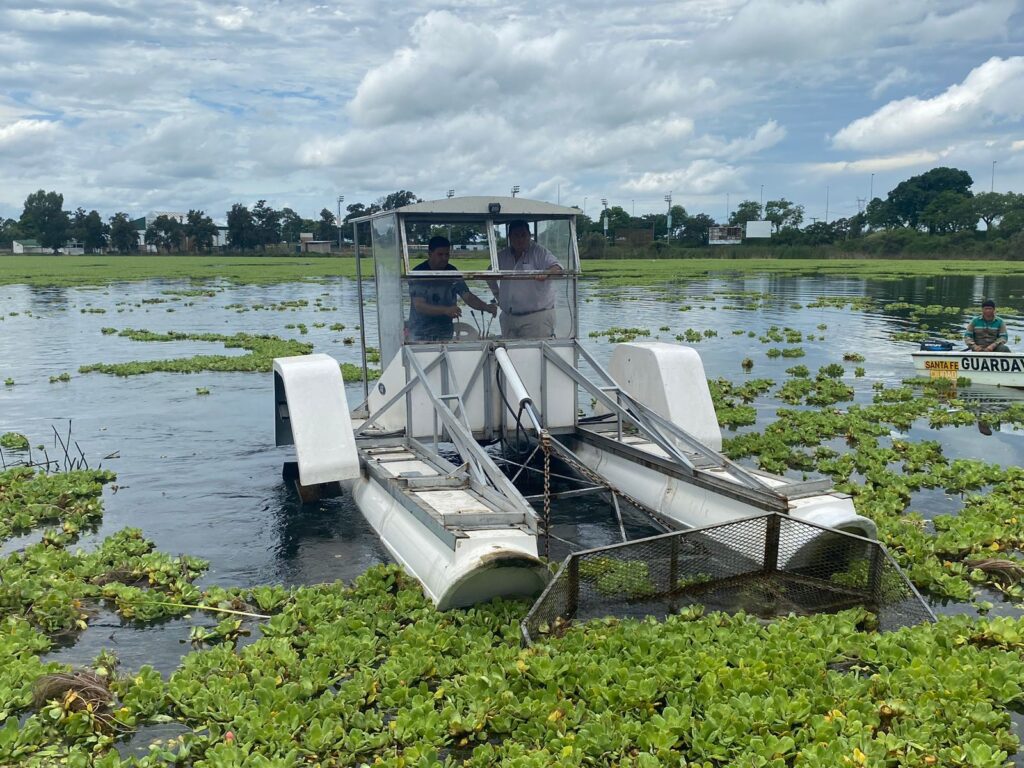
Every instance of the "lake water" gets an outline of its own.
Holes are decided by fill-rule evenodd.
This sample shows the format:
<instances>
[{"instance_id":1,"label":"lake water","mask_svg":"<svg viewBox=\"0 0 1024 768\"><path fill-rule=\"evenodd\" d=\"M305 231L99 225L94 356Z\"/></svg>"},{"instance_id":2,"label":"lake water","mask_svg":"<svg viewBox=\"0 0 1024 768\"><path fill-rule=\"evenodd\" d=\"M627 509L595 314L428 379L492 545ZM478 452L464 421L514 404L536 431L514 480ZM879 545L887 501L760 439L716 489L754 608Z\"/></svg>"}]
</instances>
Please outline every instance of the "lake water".
<instances>
[{"instance_id":1,"label":"lake water","mask_svg":"<svg viewBox=\"0 0 1024 768\"><path fill-rule=\"evenodd\" d=\"M100 530L82 545L126 526L137 526L165 552L191 554L211 561L202 583L246 586L264 583L305 584L351 578L389 557L357 509L345 497L303 507L281 477L282 463L292 458L292 449L273 447L273 385L271 373L150 374L123 378L102 374L78 374L79 365L207 354L243 354L210 342L143 343L101 333L103 327L230 334L242 331L301 339L344 362L359 363L357 290L352 280L341 279L325 284L300 283L264 286L213 284L213 296L181 296L163 292L196 288L181 282L155 281L66 289L0 286L0 381L11 377L15 386L0 386L0 432L19 431L53 451L53 429L68 430L90 463L117 471L118 481L105 494L106 513ZM1014 303L1024 304L1024 278L947 277L875 282L855 279L746 276L713 278L663 286L615 288L589 281L581 284L580 337L600 361L608 360L611 343L588 335L615 325L649 328L653 338L672 341L687 329L715 329L719 336L697 343L708 376L741 381L747 376L785 381L785 369L799 362L811 369L841 360L844 351L864 354L866 375L856 379L848 362L846 381L856 389L858 402L870 402L875 380L892 386L914 375L909 354L916 344L891 340L894 331L919 329L902 311L806 306L822 297L874 298L878 307L893 302L975 308L986 295L995 297L1014 337L1024 331ZM77 642L52 657L72 662L88 661L103 647L113 647L128 668L152 661L166 671L188 647L179 643L194 621L173 621L144 632L122 626L115 616L107 616ZM979 457L1009 466L1024 459L1024 433L1005 428L986 437L973 428L922 429L911 436L939 440L950 457ZM569 545L593 546L616 541L619 529L605 503L590 501L558 505L553 555L564 554ZM769 347L732 329L762 333L774 324L820 337L800 344L807 356L798 360L766 357ZM998 408L1022 396L1015 391L974 387L970 393L980 408ZM934 492L920 499L925 515L954 510L960 501ZM781 403L766 395L757 402L760 428L769 422ZM933 329L963 326L963 314L929 317ZM640 519L628 521L632 536L655 532ZM6 553L38 537L30 535L3 545ZM308 301L305 307L255 309L299 300ZM351 404L362 398L362 384L348 387ZM739 362L749 356L755 364L746 374ZM49 382L64 371L71 374L70 382ZM285 326L306 324L308 336ZM328 329L333 322L348 326L342 333ZM210 389L209 396L196 395L197 386Z\"/></svg>"}]
</instances>

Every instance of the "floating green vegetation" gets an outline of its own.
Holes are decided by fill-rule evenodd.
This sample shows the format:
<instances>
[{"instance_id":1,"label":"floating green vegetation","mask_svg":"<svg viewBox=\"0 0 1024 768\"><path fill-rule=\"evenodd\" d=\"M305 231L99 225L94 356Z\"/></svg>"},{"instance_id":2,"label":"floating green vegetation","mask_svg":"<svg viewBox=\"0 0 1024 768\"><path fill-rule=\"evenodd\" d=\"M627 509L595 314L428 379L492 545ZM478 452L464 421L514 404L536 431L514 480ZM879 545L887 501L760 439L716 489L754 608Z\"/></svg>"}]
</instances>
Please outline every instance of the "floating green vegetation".
<instances>
[{"instance_id":1,"label":"floating green vegetation","mask_svg":"<svg viewBox=\"0 0 1024 768\"><path fill-rule=\"evenodd\" d=\"M635 340L638 337L647 337L651 335L650 330L645 328L627 327L613 327L604 330L592 331L588 335L593 338L607 337L609 342L614 343L621 343Z\"/></svg>"},{"instance_id":2,"label":"floating green vegetation","mask_svg":"<svg viewBox=\"0 0 1024 768\"><path fill-rule=\"evenodd\" d=\"M931 387L919 392L909 385L894 388L876 387L873 405L852 405L844 412L828 406L853 395L840 379L842 365L823 366L815 380L795 379L786 382L776 396L789 402L820 406L815 410L778 410L776 419L761 434L745 433L724 441L726 453L733 458L754 457L762 468L779 473L792 470L830 475L838 488L853 495L857 510L877 523L880 537L920 589L958 600L973 600L978 583L1002 592L1012 599L1024 599L1019 576L1024 575L1024 563L1003 553L1012 553L1024 546L1024 518L1015 512L1024 506L1024 470L971 460L947 460L936 442L915 443L889 436L922 421L934 428L974 424L976 417L962 403ZM936 488L967 495L963 508L956 516L939 516L935 535L924 530L923 520L909 509L914 491ZM848 449L842 453L823 444L833 439L844 439ZM998 558L985 569L977 567L985 558Z\"/></svg>"},{"instance_id":3,"label":"floating green vegetation","mask_svg":"<svg viewBox=\"0 0 1024 768\"><path fill-rule=\"evenodd\" d=\"M99 314L105 314L107 310L103 308L93 307L81 308L80 312L84 314L86 313Z\"/></svg>"},{"instance_id":4,"label":"floating green vegetation","mask_svg":"<svg viewBox=\"0 0 1024 768\"><path fill-rule=\"evenodd\" d=\"M206 387L197 387L195 391L197 395L210 395L210 389Z\"/></svg>"},{"instance_id":5,"label":"floating green vegetation","mask_svg":"<svg viewBox=\"0 0 1024 768\"><path fill-rule=\"evenodd\" d=\"M805 305L809 308L826 308L862 310L872 309L875 305L875 300L867 296L819 296L812 302Z\"/></svg>"},{"instance_id":6,"label":"floating green vegetation","mask_svg":"<svg viewBox=\"0 0 1024 768\"><path fill-rule=\"evenodd\" d=\"M71 375L67 372L63 372L58 375L51 375L49 378L49 383L68 382L71 380Z\"/></svg>"},{"instance_id":7,"label":"floating green vegetation","mask_svg":"<svg viewBox=\"0 0 1024 768\"><path fill-rule=\"evenodd\" d=\"M810 373L808 368L804 365L800 364L789 368L785 372L791 376L799 378L804 378L808 377Z\"/></svg>"},{"instance_id":8,"label":"floating green vegetation","mask_svg":"<svg viewBox=\"0 0 1024 768\"><path fill-rule=\"evenodd\" d=\"M848 352L843 354L843 358L842 358L844 362L864 362L865 358L862 354L854 352Z\"/></svg>"},{"instance_id":9,"label":"floating green vegetation","mask_svg":"<svg viewBox=\"0 0 1024 768\"><path fill-rule=\"evenodd\" d=\"M362 366L350 363L341 363L340 366L341 367L343 380L347 382L354 381L362 381ZM380 369L368 368L368 379L372 381L378 378L381 374ZM370 361L368 356L368 363Z\"/></svg>"},{"instance_id":10,"label":"floating green vegetation","mask_svg":"<svg viewBox=\"0 0 1024 768\"><path fill-rule=\"evenodd\" d=\"M7 377L4 381L5 386L11 387L10 386L15 386L15 380L11 377Z\"/></svg>"},{"instance_id":11,"label":"floating green vegetation","mask_svg":"<svg viewBox=\"0 0 1024 768\"><path fill-rule=\"evenodd\" d=\"M97 501L102 485L115 479L112 472L87 470L56 474L47 474L25 467L14 467L0 473L0 540L5 540L13 535L25 533L43 524L62 526L65 533L72 533L96 524L102 515L102 507ZM6 433L0 439L0 446L10 449L27 450L30 443L25 436L18 433Z\"/></svg>"},{"instance_id":12,"label":"floating green vegetation","mask_svg":"<svg viewBox=\"0 0 1024 768\"><path fill-rule=\"evenodd\" d=\"M678 341L684 341L690 343L696 343L701 341L705 337L699 330L688 328L681 334L677 334L674 338Z\"/></svg>"},{"instance_id":13,"label":"floating green vegetation","mask_svg":"<svg viewBox=\"0 0 1024 768\"><path fill-rule=\"evenodd\" d=\"M10 450L16 450L20 451L27 450L30 445L28 438L22 434L14 432L7 432L0 436L0 447Z\"/></svg>"},{"instance_id":14,"label":"floating green vegetation","mask_svg":"<svg viewBox=\"0 0 1024 768\"><path fill-rule=\"evenodd\" d=\"M1009 712L1024 703L1024 619L953 617L887 634L876 633L874 616L862 609L764 623L749 615L709 614L696 605L665 621L606 620L579 624L523 650L517 629L527 604L499 600L467 610L438 613L417 584L395 567L374 567L353 582L299 588L194 586L206 563L157 552L137 529L113 533L88 552L70 550L74 526L0 559L0 764L154 768L158 766L431 765L670 765L1004 765L1018 747ZM196 647L166 679L149 665L121 672L113 653L103 650L89 670L40 661L56 637L72 637L88 628L95 607L106 604L132 626L203 611L217 615L219 623L193 627L187 638ZM0 520L27 507L64 512L87 505L79 528L97 523L101 509L100 489L109 472L46 476L21 468L0 474ZM580 576L610 597L643 596L653 588L647 563L602 558L581 564ZM150 725L177 726L180 737L151 745L148 756L119 756L119 741ZM893 443L891 456L909 471L927 473L942 457L936 444ZM992 560L972 557L961 563L971 584L984 583ZM936 525L952 547L965 543L954 519ZM853 578L867 566L855 562L846 577ZM912 520L913 536L927 534ZM996 515L1017 514L1003 506Z\"/></svg>"},{"instance_id":15,"label":"floating green vegetation","mask_svg":"<svg viewBox=\"0 0 1024 768\"><path fill-rule=\"evenodd\" d=\"M804 378L794 378L786 381L776 394L779 399L790 404L803 404L815 406L825 406L851 400L855 397L853 389L840 381L826 376L819 376L814 379Z\"/></svg>"},{"instance_id":16,"label":"floating green vegetation","mask_svg":"<svg viewBox=\"0 0 1024 768\"><path fill-rule=\"evenodd\" d=\"M211 298L216 296L219 291L224 289L217 289L198 288L194 289L169 289L161 291L162 294L171 296L182 297L204 297Z\"/></svg>"},{"instance_id":17,"label":"floating green vegetation","mask_svg":"<svg viewBox=\"0 0 1024 768\"><path fill-rule=\"evenodd\" d=\"M896 331L891 334L890 338L895 341L908 341L919 342L931 337L934 334L930 334L924 331Z\"/></svg>"},{"instance_id":18,"label":"floating green vegetation","mask_svg":"<svg viewBox=\"0 0 1024 768\"><path fill-rule=\"evenodd\" d=\"M716 410L716 414L720 425L732 428L756 424L757 411L750 403L773 386L774 382L768 379L753 379L738 385L723 378L708 381L710 393Z\"/></svg>"},{"instance_id":19,"label":"floating green vegetation","mask_svg":"<svg viewBox=\"0 0 1024 768\"><path fill-rule=\"evenodd\" d=\"M193 373L205 371L236 372L271 371L274 357L302 355L312 353L312 345L269 335L255 335L244 333L229 335L206 333L185 333L173 331L165 333L157 333L146 330L124 329L117 335L136 341L160 342L189 341L220 342L227 348L241 348L247 350L249 354L238 356L214 355L197 355L193 357L151 361L139 361L111 364L100 363L82 366L79 373L101 372L121 376L127 376L158 372Z\"/></svg>"},{"instance_id":20,"label":"floating green vegetation","mask_svg":"<svg viewBox=\"0 0 1024 768\"><path fill-rule=\"evenodd\" d=\"M585 560L579 564L579 576L581 581L592 585L599 593L612 597L622 596L636 598L653 594L654 588L647 561L627 561L609 557L599 557Z\"/></svg>"}]
</instances>

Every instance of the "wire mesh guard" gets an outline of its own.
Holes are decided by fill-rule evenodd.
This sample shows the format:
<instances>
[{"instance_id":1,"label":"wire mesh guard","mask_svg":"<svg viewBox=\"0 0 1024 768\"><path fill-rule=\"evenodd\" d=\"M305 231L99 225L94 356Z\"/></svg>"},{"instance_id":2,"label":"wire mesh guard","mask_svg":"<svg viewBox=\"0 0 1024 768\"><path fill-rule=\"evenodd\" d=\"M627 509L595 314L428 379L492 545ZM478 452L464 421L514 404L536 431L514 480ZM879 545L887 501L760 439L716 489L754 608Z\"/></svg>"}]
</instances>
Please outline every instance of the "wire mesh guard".
<instances>
[{"instance_id":1,"label":"wire mesh guard","mask_svg":"<svg viewBox=\"0 0 1024 768\"><path fill-rule=\"evenodd\" d=\"M523 640L528 645L546 635L559 635L573 622L609 617L634 618L663 618L699 604L705 611L744 612L766 619L795 614L831 613L861 605L876 615L880 632L936 620L933 614L881 543L776 513L771 513L706 527L671 533L571 554L521 624Z\"/></svg>"}]
</instances>

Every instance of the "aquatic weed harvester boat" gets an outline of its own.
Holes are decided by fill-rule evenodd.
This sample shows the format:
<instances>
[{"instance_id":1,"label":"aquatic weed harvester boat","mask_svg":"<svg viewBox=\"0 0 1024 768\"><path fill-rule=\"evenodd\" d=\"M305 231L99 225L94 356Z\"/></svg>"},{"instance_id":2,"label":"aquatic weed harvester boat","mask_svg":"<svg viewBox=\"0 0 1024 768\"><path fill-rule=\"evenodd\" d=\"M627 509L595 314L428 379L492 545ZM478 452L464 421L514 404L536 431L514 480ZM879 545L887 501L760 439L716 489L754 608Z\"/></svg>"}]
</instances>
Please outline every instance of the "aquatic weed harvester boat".
<instances>
[{"instance_id":1,"label":"aquatic weed harvester boat","mask_svg":"<svg viewBox=\"0 0 1024 768\"><path fill-rule=\"evenodd\" d=\"M721 435L701 360L696 350L679 344L630 342L615 345L607 369L578 341L577 289L581 274L575 227L576 209L519 198L464 197L423 202L353 220L365 399L350 409L337 360L322 354L277 359L274 363L276 443L296 446L298 486L303 490L338 483L349 493L394 558L419 581L438 608L467 606L499 596L537 596L551 577L538 547L551 501L551 461L580 481L574 494L607 493L616 509L622 499L672 530L703 527L772 512L873 540L875 524L855 512L849 496L832 491L828 481L794 481L737 465L721 454ZM429 237L453 231L480 250L462 252L476 258L458 272L468 290L479 297L523 295L540 290L554 325L543 339L498 331L489 314L473 315L474 323L455 323L452 339L419 341L409 332L410 286L447 289L454 272L412 268L425 257ZM517 267L499 256L499 238L507 239L510 223L527 221L532 242L546 248L562 266L558 275ZM830 552L827 537L809 536L783 557L788 564L819 560ZM381 376L371 385L367 380L366 311L375 309ZM540 513L523 494L521 480L531 472L543 473ZM369 246L373 267L373 293L364 292L362 257ZM501 310L515 316L515 306L504 301Z\"/></svg>"}]
</instances>

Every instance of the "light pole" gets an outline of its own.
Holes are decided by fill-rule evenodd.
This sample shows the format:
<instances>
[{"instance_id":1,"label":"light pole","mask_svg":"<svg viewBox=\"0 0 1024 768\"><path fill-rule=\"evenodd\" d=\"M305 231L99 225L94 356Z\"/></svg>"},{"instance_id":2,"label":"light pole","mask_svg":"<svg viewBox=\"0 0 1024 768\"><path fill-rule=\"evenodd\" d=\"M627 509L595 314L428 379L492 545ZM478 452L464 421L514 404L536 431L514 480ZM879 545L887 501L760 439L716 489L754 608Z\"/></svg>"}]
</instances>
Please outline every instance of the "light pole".
<instances>
[{"instance_id":1,"label":"light pole","mask_svg":"<svg viewBox=\"0 0 1024 768\"><path fill-rule=\"evenodd\" d=\"M992 162L991 181L990 192L994 192L994 183L995 167L997 161L993 160Z\"/></svg>"},{"instance_id":2,"label":"light pole","mask_svg":"<svg viewBox=\"0 0 1024 768\"><path fill-rule=\"evenodd\" d=\"M829 192L830 190L828 185L826 188L826 196L825 217L824 221L827 225L829 216Z\"/></svg>"},{"instance_id":3,"label":"light pole","mask_svg":"<svg viewBox=\"0 0 1024 768\"><path fill-rule=\"evenodd\" d=\"M632 218L635 218L635 199L632 199Z\"/></svg>"},{"instance_id":4,"label":"light pole","mask_svg":"<svg viewBox=\"0 0 1024 768\"><path fill-rule=\"evenodd\" d=\"M607 206L608 202L606 197L601 199L602 207L602 212L603 230L606 242L608 237L608 219Z\"/></svg>"},{"instance_id":5,"label":"light pole","mask_svg":"<svg viewBox=\"0 0 1024 768\"><path fill-rule=\"evenodd\" d=\"M873 186L874 172L870 176L869 204L874 198L873 195Z\"/></svg>"},{"instance_id":6,"label":"light pole","mask_svg":"<svg viewBox=\"0 0 1024 768\"><path fill-rule=\"evenodd\" d=\"M516 196L520 191L520 187L519 185L515 185L511 187L511 195L514 199Z\"/></svg>"},{"instance_id":7,"label":"light pole","mask_svg":"<svg viewBox=\"0 0 1024 768\"><path fill-rule=\"evenodd\" d=\"M759 216L763 221L764 217L763 196L764 186L763 183L760 187L760 197L759 212Z\"/></svg>"},{"instance_id":8,"label":"light pole","mask_svg":"<svg viewBox=\"0 0 1024 768\"><path fill-rule=\"evenodd\" d=\"M666 195L664 196L664 200L667 204L666 236L666 241L671 242L672 220L671 212L672 206L672 193L671 191Z\"/></svg>"},{"instance_id":9,"label":"light pole","mask_svg":"<svg viewBox=\"0 0 1024 768\"><path fill-rule=\"evenodd\" d=\"M583 212L584 216L586 214L587 202L588 199L585 195L584 199L583 208Z\"/></svg>"},{"instance_id":10,"label":"light pole","mask_svg":"<svg viewBox=\"0 0 1024 768\"><path fill-rule=\"evenodd\" d=\"M339 253L342 246L342 229L341 206L345 199L344 195L340 195L337 197L338 211L338 218L337 223L338 231Z\"/></svg>"},{"instance_id":11,"label":"light pole","mask_svg":"<svg viewBox=\"0 0 1024 768\"><path fill-rule=\"evenodd\" d=\"M450 223L447 228L447 236L450 244L451 244L452 232L452 227ZM450 199L454 196L456 190L452 189L447 189L447 198Z\"/></svg>"}]
</instances>

